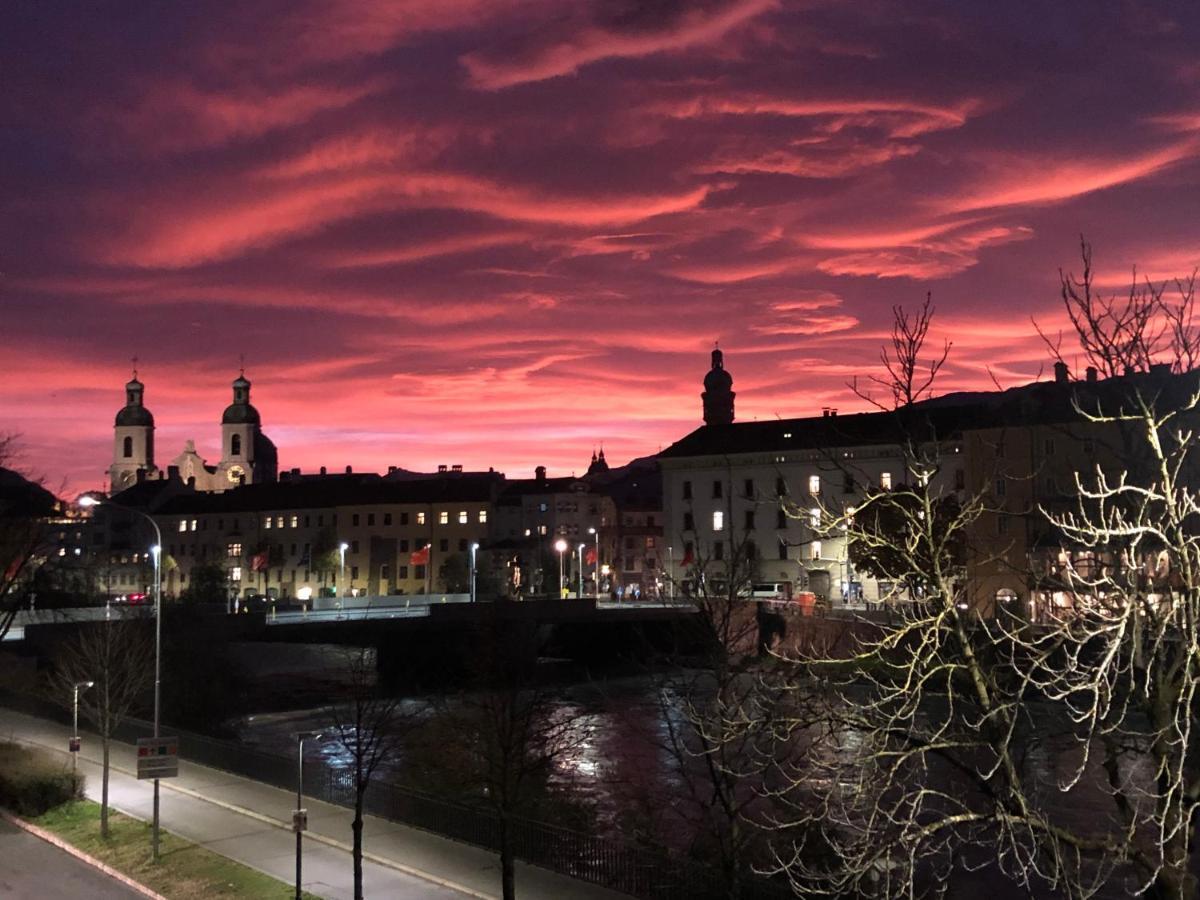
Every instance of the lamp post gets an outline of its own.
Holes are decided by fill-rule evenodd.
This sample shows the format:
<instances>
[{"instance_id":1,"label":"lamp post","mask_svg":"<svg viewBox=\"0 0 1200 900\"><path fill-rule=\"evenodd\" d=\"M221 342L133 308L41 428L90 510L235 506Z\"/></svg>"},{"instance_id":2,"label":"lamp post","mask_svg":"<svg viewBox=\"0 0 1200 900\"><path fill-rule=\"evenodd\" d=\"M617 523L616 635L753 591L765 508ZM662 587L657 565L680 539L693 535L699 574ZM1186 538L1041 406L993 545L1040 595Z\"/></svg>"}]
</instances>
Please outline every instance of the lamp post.
<instances>
[{"instance_id":1,"label":"lamp post","mask_svg":"<svg viewBox=\"0 0 1200 900\"><path fill-rule=\"evenodd\" d=\"M87 681L85 682L78 682L73 684L73 734L70 746L73 775L76 771L77 765L77 757L80 747L80 743L78 729L78 715L79 695L81 691L93 687L94 681Z\"/></svg>"},{"instance_id":2,"label":"lamp post","mask_svg":"<svg viewBox=\"0 0 1200 900\"><path fill-rule=\"evenodd\" d=\"M340 542L339 547L340 565L338 581L335 592L335 595L339 598L344 595L345 587L344 588L345 570L345 558L346 552L349 548L349 544L345 542ZM340 607L340 598L339 600L339 609Z\"/></svg>"},{"instance_id":3,"label":"lamp post","mask_svg":"<svg viewBox=\"0 0 1200 900\"><path fill-rule=\"evenodd\" d=\"M108 500L102 500L86 494L77 501L81 507L86 508L107 505L127 511L144 519L150 523L155 533L156 543L151 549L154 558L155 586L154 606L155 614L155 652L153 737L158 738L160 734L161 688L161 569L160 560L162 544L161 532L158 524L148 513ZM156 863L160 857L160 779L155 777L153 786L152 858Z\"/></svg>"},{"instance_id":4,"label":"lamp post","mask_svg":"<svg viewBox=\"0 0 1200 900\"><path fill-rule=\"evenodd\" d=\"M477 598L476 591L476 555L479 548L479 544L475 542L470 545L470 602L475 603Z\"/></svg>"},{"instance_id":5,"label":"lamp post","mask_svg":"<svg viewBox=\"0 0 1200 900\"><path fill-rule=\"evenodd\" d=\"M568 548L568 544L564 539L560 538L556 542L554 546L559 556L558 598L561 600L563 595L564 579L564 553Z\"/></svg>"},{"instance_id":6,"label":"lamp post","mask_svg":"<svg viewBox=\"0 0 1200 900\"><path fill-rule=\"evenodd\" d=\"M589 527L588 533L594 536L595 544L595 596L597 601L599 601L600 595L600 577L601 573L600 548L600 540L599 529L595 527Z\"/></svg>"},{"instance_id":7,"label":"lamp post","mask_svg":"<svg viewBox=\"0 0 1200 900\"><path fill-rule=\"evenodd\" d=\"M674 579L674 571L673 546L668 546L668 593L669 599L673 601L675 596Z\"/></svg>"},{"instance_id":8,"label":"lamp post","mask_svg":"<svg viewBox=\"0 0 1200 900\"><path fill-rule=\"evenodd\" d=\"M578 565L578 588L577 599L582 600L583 596L584 562L583 552L586 545L582 542L577 545Z\"/></svg>"},{"instance_id":9,"label":"lamp post","mask_svg":"<svg viewBox=\"0 0 1200 900\"><path fill-rule=\"evenodd\" d=\"M295 886L295 900L301 900L302 886L302 839L303 833L307 826L307 818L302 799L303 783L303 751L305 739L316 741L320 740L322 733L318 731L306 731L295 734L298 741L298 763L297 794L296 810L293 819L293 829L296 835L296 863Z\"/></svg>"}]
</instances>

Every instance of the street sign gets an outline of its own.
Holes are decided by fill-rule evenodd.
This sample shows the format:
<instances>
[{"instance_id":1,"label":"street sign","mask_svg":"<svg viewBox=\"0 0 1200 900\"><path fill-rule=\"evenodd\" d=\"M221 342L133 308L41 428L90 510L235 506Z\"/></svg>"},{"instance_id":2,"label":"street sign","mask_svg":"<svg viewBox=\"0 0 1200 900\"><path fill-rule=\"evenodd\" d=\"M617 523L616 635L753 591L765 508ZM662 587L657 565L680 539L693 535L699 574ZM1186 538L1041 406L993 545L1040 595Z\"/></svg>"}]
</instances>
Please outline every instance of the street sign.
<instances>
[{"instance_id":1,"label":"street sign","mask_svg":"<svg viewBox=\"0 0 1200 900\"><path fill-rule=\"evenodd\" d=\"M293 811L293 831L299 833L307 830L307 808L302 808Z\"/></svg>"},{"instance_id":2,"label":"street sign","mask_svg":"<svg viewBox=\"0 0 1200 900\"><path fill-rule=\"evenodd\" d=\"M69 737L69 752L74 753L79 752L81 747L81 742L80 737L76 736Z\"/></svg>"},{"instance_id":3,"label":"street sign","mask_svg":"<svg viewBox=\"0 0 1200 900\"><path fill-rule=\"evenodd\" d=\"M140 780L178 777L178 737L159 737L157 738L139 738L137 742L137 778Z\"/></svg>"}]
</instances>

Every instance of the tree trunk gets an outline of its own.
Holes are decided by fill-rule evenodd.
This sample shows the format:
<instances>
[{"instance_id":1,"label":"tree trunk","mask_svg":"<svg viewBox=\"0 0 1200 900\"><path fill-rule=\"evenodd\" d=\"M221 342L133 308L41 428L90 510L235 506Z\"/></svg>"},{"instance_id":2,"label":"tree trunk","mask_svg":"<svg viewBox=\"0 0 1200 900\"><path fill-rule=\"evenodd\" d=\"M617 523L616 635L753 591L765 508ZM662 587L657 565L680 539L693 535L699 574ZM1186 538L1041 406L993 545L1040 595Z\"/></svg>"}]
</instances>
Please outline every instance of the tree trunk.
<instances>
[{"instance_id":1,"label":"tree trunk","mask_svg":"<svg viewBox=\"0 0 1200 900\"><path fill-rule=\"evenodd\" d=\"M365 786L356 785L356 791L354 813L354 818L352 823L353 843L352 853L353 863L354 895L355 900L363 900L362 849L363 813Z\"/></svg>"},{"instance_id":2,"label":"tree trunk","mask_svg":"<svg viewBox=\"0 0 1200 900\"><path fill-rule=\"evenodd\" d=\"M515 900L515 867L507 818L507 814L501 813L500 818L500 855L502 874L502 900Z\"/></svg>"},{"instance_id":3,"label":"tree trunk","mask_svg":"<svg viewBox=\"0 0 1200 900\"><path fill-rule=\"evenodd\" d=\"M110 739L106 733L102 737L102 783L100 820L101 824L101 836L106 840L109 836L109 819L108 810L110 762Z\"/></svg>"}]
</instances>

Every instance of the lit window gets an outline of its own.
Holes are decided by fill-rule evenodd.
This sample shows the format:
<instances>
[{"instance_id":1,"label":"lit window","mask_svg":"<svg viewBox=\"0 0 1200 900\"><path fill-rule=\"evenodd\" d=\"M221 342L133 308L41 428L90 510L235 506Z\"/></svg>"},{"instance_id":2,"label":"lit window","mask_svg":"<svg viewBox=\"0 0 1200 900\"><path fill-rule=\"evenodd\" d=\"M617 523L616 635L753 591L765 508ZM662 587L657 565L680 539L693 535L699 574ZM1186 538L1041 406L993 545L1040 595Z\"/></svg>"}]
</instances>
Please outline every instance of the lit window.
<instances>
[{"instance_id":1,"label":"lit window","mask_svg":"<svg viewBox=\"0 0 1200 900\"><path fill-rule=\"evenodd\" d=\"M178 530L180 532L187 532L187 521L182 519L179 523Z\"/></svg>"},{"instance_id":2,"label":"lit window","mask_svg":"<svg viewBox=\"0 0 1200 900\"><path fill-rule=\"evenodd\" d=\"M813 541L810 546L810 559L815 560L821 560L822 546L820 541Z\"/></svg>"},{"instance_id":3,"label":"lit window","mask_svg":"<svg viewBox=\"0 0 1200 900\"><path fill-rule=\"evenodd\" d=\"M884 490L892 490L892 474L889 472L883 472L880 476L880 487Z\"/></svg>"},{"instance_id":4,"label":"lit window","mask_svg":"<svg viewBox=\"0 0 1200 900\"><path fill-rule=\"evenodd\" d=\"M227 556L231 558L240 558L242 554L242 543L231 543L227 545Z\"/></svg>"},{"instance_id":5,"label":"lit window","mask_svg":"<svg viewBox=\"0 0 1200 900\"><path fill-rule=\"evenodd\" d=\"M284 528L284 517L281 515L276 518L276 527L280 528Z\"/></svg>"},{"instance_id":6,"label":"lit window","mask_svg":"<svg viewBox=\"0 0 1200 900\"><path fill-rule=\"evenodd\" d=\"M712 521L712 527L714 532L722 531L724 526L724 516L723 511L718 510L713 512Z\"/></svg>"},{"instance_id":7,"label":"lit window","mask_svg":"<svg viewBox=\"0 0 1200 900\"><path fill-rule=\"evenodd\" d=\"M242 570L240 566L237 566L230 569L230 576L231 580L236 581L241 581L242 577Z\"/></svg>"},{"instance_id":8,"label":"lit window","mask_svg":"<svg viewBox=\"0 0 1200 900\"><path fill-rule=\"evenodd\" d=\"M426 525L426 516L425 512L418 512L416 515L416 525Z\"/></svg>"},{"instance_id":9,"label":"lit window","mask_svg":"<svg viewBox=\"0 0 1200 900\"><path fill-rule=\"evenodd\" d=\"M439 514L439 518L438 520L439 524L444 525L448 524L449 518L448 511L440 511Z\"/></svg>"},{"instance_id":10,"label":"lit window","mask_svg":"<svg viewBox=\"0 0 1200 900\"><path fill-rule=\"evenodd\" d=\"M197 529L197 520L193 518L190 522L190 531L195 532Z\"/></svg>"},{"instance_id":11,"label":"lit window","mask_svg":"<svg viewBox=\"0 0 1200 900\"><path fill-rule=\"evenodd\" d=\"M538 533L541 535L547 535L547 526L543 524L538 526Z\"/></svg>"},{"instance_id":12,"label":"lit window","mask_svg":"<svg viewBox=\"0 0 1200 900\"><path fill-rule=\"evenodd\" d=\"M270 515L264 518L264 528L271 529L273 525L273 519Z\"/></svg>"},{"instance_id":13,"label":"lit window","mask_svg":"<svg viewBox=\"0 0 1200 900\"><path fill-rule=\"evenodd\" d=\"M459 524L468 524L468 512L465 510L461 510L458 515L458 520Z\"/></svg>"},{"instance_id":14,"label":"lit window","mask_svg":"<svg viewBox=\"0 0 1200 900\"><path fill-rule=\"evenodd\" d=\"M299 523L298 515L292 515L290 518L290 528L297 528Z\"/></svg>"},{"instance_id":15,"label":"lit window","mask_svg":"<svg viewBox=\"0 0 1200 900\"><path fill-rule=\"evenodd\" d=\"M811 495L818 495L820 492L820 475L813 475L809 477L808 484L808 490Z\"/></svg>"},{"instance_id":16,"label":"lit window","mask_svg":"<svg viewBox=\"0 0 1200 900\"><path fill-rule=\"evenodd\" d=\"M478 513L478 522L481 524L486 524L488 520L488 515L486 510L481 509Z\"/></svg>"},{"instance_id":17,"label":"lit window","mask_svg":"<svg viewBox=\"0 0 1200 900\"><path fill-rule=\"evenodd\" d=\"M63 557L66 555L66 549L62 547L61 547L59 548L58 549L58 556Z\"/></svg>"},{"instance_id":18,"label":"lit window","mask_svg":"<svg viewBox=\"0 0 1200 900\"><path fill-rule=\"evenodd\" d=\"M809 511L809 523L812 528L817 528L820 524L820 508L811 508Z\"/></svg>"}]
</instances>

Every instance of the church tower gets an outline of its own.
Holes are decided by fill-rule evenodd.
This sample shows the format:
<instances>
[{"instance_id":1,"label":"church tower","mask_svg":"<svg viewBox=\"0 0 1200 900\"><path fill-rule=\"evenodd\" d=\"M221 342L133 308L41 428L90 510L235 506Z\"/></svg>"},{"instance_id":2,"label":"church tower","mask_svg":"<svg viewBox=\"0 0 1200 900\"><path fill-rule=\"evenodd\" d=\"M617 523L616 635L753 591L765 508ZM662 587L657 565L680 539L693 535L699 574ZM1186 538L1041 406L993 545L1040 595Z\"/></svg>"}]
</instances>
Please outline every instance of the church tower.
<instances>
[{"instance_id":1,"label":"church tower","mask_svg":"<svg viewBox=\"0 0 1200 900\"><path fill-rule=\"evenodd\" d=\"M126 384L126 404L115 416L113 461L109 473L110 489L115 493L137 483L139 470L149 473L155 471L154 456L154 419L149 410L143 405L144 385L138 379L135 368L131 381Z\"/></svg>"},{"instance_id":2,"label":"church tower","mask_svg":"<svg viewBox=\"0 0 1200 900\"><path fill-rule=\"evenodd\" d=\"M217 470L228 482L230 487L243 483L274 481L277 473L277 455L274 445L261 433L261 421L259 413L250 403L250 383L242 372L233 383L233 402L225 409L222 419L222 456Z\"/></svg>"},{"instance_id":3,"label":"church tower","mask_svg":"<svg viewBox=\"0 0 1200 900\"><path fill-rule=\"evenodd\" d=\"M734 422L734 403L735 393L732 389L732 378L724 367L722 350L716 348L712 351L711 368L704 378L704 390L701 395L705 425L726 425Z\"/></svg>"}]
</instances>

